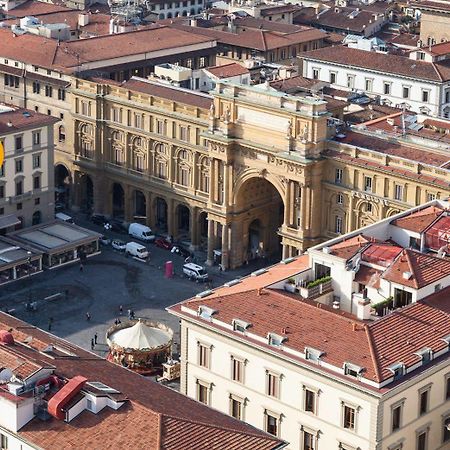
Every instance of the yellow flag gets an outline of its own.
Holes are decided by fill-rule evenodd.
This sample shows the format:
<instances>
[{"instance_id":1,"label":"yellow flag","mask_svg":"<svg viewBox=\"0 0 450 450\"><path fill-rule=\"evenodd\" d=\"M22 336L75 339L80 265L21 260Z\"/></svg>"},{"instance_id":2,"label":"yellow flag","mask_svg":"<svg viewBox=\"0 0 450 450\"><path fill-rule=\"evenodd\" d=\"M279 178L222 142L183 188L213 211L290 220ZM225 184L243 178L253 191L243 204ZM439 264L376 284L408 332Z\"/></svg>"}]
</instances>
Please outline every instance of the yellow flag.
<instances>
[{"instance_id":1,"label":"yellow flag","mask_svg":"<svg viewBox=\"0 0 450 450\"><path fill-rule=\"evenodd\" d=\"M4 146L2 141L0 141L0 167L2 167L4 160Z\"/></svg>"}]
</instances>

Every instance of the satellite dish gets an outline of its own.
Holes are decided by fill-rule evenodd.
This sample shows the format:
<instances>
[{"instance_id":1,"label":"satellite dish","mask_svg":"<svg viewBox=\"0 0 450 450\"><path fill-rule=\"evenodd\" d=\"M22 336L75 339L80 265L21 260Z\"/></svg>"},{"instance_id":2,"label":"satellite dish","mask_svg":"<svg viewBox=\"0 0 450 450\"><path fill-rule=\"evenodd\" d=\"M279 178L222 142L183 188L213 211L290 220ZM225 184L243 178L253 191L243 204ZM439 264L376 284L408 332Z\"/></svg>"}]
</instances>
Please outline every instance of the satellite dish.
<instances>
[{"instance_id":1,"label":"satellite dish","mask_svg":"<svg viewBox=\"0 0 450 450\"><path fill-rule=\"evenodd\" d=\"M13 376L13 374L12 370L8 368L3 368L5 369L0 370L0 383L5 383L10 381Z\"/></svg>"}]
</instances>

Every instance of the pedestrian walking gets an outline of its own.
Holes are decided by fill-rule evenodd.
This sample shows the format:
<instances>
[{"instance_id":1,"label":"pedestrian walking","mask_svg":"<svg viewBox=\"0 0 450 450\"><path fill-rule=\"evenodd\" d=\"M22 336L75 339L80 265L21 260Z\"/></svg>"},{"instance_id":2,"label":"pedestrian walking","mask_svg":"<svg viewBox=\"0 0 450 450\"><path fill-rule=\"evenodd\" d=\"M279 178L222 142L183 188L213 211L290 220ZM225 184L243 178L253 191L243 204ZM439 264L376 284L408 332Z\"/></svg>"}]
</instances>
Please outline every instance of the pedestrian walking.
<instances>
[{"instance_id":1,"label":"pedestrian walking","mask_svg":"<svg viewBox=\"0 0 450 450\"><path fill-rule=\"evenodd\" d=\"M91 340L91 350L94 350L95 346L95 343L93 337Z\"/></svg>"},{"instance_id":2,"label":"pedestrian walking","mask_svg":"<svg viewBox=\"0 0 450 450\"><path fill-rule=\"evenodd\" d=\"M117 327L118 324L119 323L117 317L114 322Z\"/></svg>"},{"instance_id":3,"label":"pedestrian walking","mask_svg":"<svg viewBox=\"0 0 450 450\"><path fill-rule=\"evenodd\" d=\"M91 320L91 316L89 312L87 312L86 315L86 320L89 321Z\"/></svg>"},{"instance_id":4,"label":"pedestrian walking","mask_svg":"<svg viewBox=\"0 0 450 450\"><path fill-rule=\"evenodd\" d=\"M123 306L121 305L120 304L119 309L120 314L124 313L123 312Z\"/></svg>"},{"instance_id":5,"label":"pedestrian walking","mask_svg":"<svg viewBox=\"0 0 450 450\"><path fill-rule=\"evenodd\" d=\"M98 336L96 332L94 335L94 343L97 344L97 342Z\"/></svg>"},{"instance_id":6,"label":"pedestrian walking","mask_svg":"<svg viewBox=\"0 0 450 450\"><path fill-rule=\"evenodd\" d=\"M131 309L128 309L127 313L129 321L131 318Z\"/></svg>"},{"instance_id":7,"label":"pedestrian walking","mask_svg":"<svg viewBox=\"0 0 450 450\"><path fill-rule=\"evenodd\" d=\"M135 319L135 314L134 310L131 310L131 319L135 320L133 319Z\"/></svg>"},{"instance_id":8,"label":"pedestrian walking","mask_svg":"<svg viewBox=\"0 0 450 450\"><path fill-rule=\"evenodd\" d=\"M79 268L80 272L84 271L83 270L83 265L81 262Z\"/></svg>"}]
</instances>

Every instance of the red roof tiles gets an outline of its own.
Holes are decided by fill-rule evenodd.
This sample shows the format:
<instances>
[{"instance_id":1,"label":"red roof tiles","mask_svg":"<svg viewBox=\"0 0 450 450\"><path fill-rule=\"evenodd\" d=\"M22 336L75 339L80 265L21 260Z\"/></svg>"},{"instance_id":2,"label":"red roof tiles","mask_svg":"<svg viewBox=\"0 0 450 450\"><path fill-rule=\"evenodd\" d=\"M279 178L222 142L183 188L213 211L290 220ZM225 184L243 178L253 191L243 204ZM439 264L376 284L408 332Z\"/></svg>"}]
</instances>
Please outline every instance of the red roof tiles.
<instances>
[{"instance_id":1,"label":"red roof tiles","mask_svg":"<svg viewBox=\"0 0 450 450\"><path fill-rule=\"evenodd\" d=\"M435 206L429 206L429 207L422 209L407 216L402 217L393 221L392 224L400 228L419 233L421 233L427 229L443 212L442 209Z\"/></svg>"},{"instance_id":2,"label":"red roof tiles","mask_svg":"<svg viewBox=\"0 0 450 450\"><path fill-rule=\"evenodd\" d=\"M0 133L3 134L15 133L19 130L22 130L56 124L60 120L54 117L38 113L34 111L21 108L13 107L14 111L0 113Z\"/></svg>"},{"instance_id":3,"label":"red roof tiles","mask_svg":"<svg viewBox=\"0 0 450 450\"><path fill-rule=\"evenodd\" d=\"M249 70L241 65L237 63L225 64L227 65L208 67L206 70L210 73L219 78L226 78L233 77L246 74L249 74Z\"/></svg>"}]
</instances>

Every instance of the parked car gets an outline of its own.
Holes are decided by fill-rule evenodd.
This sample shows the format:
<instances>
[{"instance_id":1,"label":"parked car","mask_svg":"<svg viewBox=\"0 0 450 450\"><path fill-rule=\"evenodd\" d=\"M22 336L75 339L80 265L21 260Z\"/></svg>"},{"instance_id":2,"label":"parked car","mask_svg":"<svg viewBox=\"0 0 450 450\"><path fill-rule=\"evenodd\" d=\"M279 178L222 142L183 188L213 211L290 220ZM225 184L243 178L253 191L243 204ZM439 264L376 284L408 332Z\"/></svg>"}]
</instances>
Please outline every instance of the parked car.
<instances>
[{"instance_id":1,"label":"parked car","mask_svg":"<svg viewBox=\"0 0 450 450\"><path fill-rule=\"evenodd\" d=\"M117 239L113 239L111 245L113 248L114 249L120 251L125 251L126 247L126 243L124 241Z\"/></svg>"},{"instance_id":2,"label":"parked car","mask_svg":"<svg viewBox=\"0 0 450 450\"><path fill-rule=\"evenodd\" d=\"M119 219L111 219L109 222L111 226L111 230L116 232L123 233L127 233L128 229L128 228L125 222Z\"/></svg>"},{"instance_id":3,"label":"parked car","mask_svg":"<svg viewBox=\"0 0 450 450\"><path fill-rule=\"evenodd\" d=\"M185 247L179 244L175 244L171 250L172 252L184 258L192 257L192 252L190 251Z\"/></svg>"},{"instance_id":4,"label":"parked car","mask_svg":"<svg viewBox=\"0 0 450 450\"><path fill-rule=\"evenodd\" d=\"M173 246L173 244L168 241L164 238L163 239L162 237L155 240L154 243L156 246L167 250L171 250Z\"/></svg>"},{"instance_id":5,"label":"parked car","mask_svg":"<svg viewBox=\"0 0 450 450\"><path fill-rule=\"evenodd\" d=\"M204 267L201 266L193 263L188 263L183 265L183 271L184 275L188 277L191 281L201 282L205 282L208 281L209 277Z\"/></svg>"},{"instance_id":6,"label":"parked car","mask_svg":"<svg viewBox=\"0 0 450 450\"><path fill-rule=\"evenodd\" d=\"M126 255L133 256L141 259L145 259L149 257L149 253L146 247L138 243L134 242L128 242L126 245L126 250L125 248Z\"/></svg>"},{"instance_id":7,"label":"parked car","mask_svg":"<svg viewBox=\"0 0 450 450\"><path fill-rule=\"evenodd\" d=\"M100 214L92 214L90 218L91 221L95 224L99 225L103 225L106 223L108 223L108 219L104 215Z\"/></svg>"},{"instance_id":8,"label":"parked car","mask_svg":"<svg viewBox=\"0 0 450 450\"><path fill-rule=\"evenodd\" d=\"M131 223L128 228L128 234L136 238L144 241L149 242L155 241L155 236L151 229L147 226L139 223Z\"/></svg>"},{"instance_id":9,"label":"parked car","mask_svg":"<svg viewBox=\"0 0 450 450\"><path fill-rule=\"evenodd\" d=\"M99 239L100 244L107 246L111 244L111 239L103 235L101 235Z\"/></svg>"}]
</instances>

